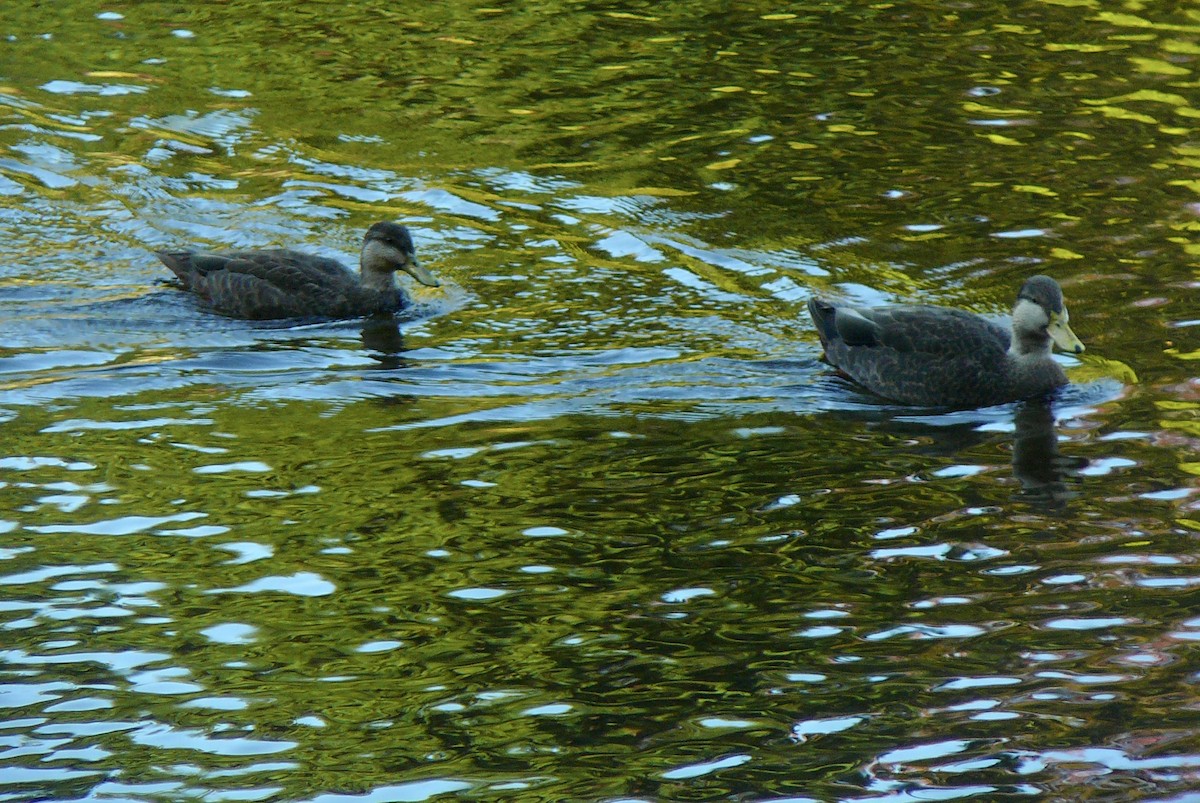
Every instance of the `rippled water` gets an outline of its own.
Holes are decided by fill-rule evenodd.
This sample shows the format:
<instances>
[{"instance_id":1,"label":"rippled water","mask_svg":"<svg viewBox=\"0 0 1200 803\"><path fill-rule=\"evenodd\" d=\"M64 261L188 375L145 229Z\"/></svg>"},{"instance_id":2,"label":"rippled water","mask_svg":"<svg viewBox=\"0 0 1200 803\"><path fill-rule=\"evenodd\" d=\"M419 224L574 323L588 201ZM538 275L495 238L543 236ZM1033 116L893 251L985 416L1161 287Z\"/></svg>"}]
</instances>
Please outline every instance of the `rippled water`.
<instances>
[{"instance_id":1,"label":"rippled water","mask_svg":"<svg viewBox=\"0 0 1200 803\"><path fill-rule=\"evenodd\" d=\"M1188 6L1061 1L1011 4L515 4L235 3L11 4L0 30L0 801L788 800L1194 800L1200 785L1196 713L1198 424L1196 89L1200 20ZM938 414L887 405L829 373L802 307L818 291L872 303L922 300L1002 314L1022 278L1039 271L1060 279L1087 354L1063 360L1075 382L1055 404ZM168 285L154 249L295 245L353 262L361 232L376 219L404 220L443 288L414 288L418 304L397 322L245 322L218 317Z\"/></svg>"}]
</instances>

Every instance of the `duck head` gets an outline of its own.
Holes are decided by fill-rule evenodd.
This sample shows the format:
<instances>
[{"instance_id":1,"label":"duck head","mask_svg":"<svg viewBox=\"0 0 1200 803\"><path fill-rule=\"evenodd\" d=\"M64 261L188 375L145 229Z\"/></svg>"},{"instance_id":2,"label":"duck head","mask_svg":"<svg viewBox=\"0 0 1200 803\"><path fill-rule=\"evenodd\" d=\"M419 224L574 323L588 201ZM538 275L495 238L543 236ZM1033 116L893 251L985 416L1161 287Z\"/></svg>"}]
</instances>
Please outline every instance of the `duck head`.
<instances>
[{"instance_id":1,"label":"duck head","mask_svg":"<svg viewBox=\"0 0 1200 803\"><path fill-rule=\"evenodd\" d=\"M1027 279L1018 294L1013 311L1013 348L1023 354L1035 351L1049 351L1049 340L1067 353L1081 354L1086 348L1069 327L1069 314L1064 304L1061 288L1051 277L1039 275Z\"/></svg>"},{"instance_id":2,"label":"duck head","mask_svg":"<svg viewBox=\"0 0 1200 803\"><path fill-rule=\"evenodd\" d=\"M407 273L420 283L427 286L437 287L441 284L431 273L417 262L411 235L405 226L388 221L374 223L365 234L361 257L361 268L365 279L371 274L387 276L390 284L390 275L398 269Z\"/></svg>"}]
</instances>

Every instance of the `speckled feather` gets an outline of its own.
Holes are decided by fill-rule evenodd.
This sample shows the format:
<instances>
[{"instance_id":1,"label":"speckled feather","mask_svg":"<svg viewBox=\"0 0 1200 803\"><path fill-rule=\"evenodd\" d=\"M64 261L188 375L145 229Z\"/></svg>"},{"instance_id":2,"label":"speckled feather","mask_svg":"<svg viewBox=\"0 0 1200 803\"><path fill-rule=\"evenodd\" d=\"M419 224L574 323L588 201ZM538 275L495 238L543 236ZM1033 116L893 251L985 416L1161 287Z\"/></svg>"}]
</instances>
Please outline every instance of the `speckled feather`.
<instances>
[{"instance_id":1,"label":"speckled feather","mask_svg":"<svg viewBox=\"0 0 1200 803\"><path fill-rule=\"evenodd\" d=\"M1016 360L1008 352L1012 333L978 315L962 310L923 305L870 308L839 306L814 298L808 306L829 362L851 378L878 395L910 405L961 408L982 407L1046 395L1067 382L1063 369L1046 353L1044 358Z\"/></svg>"},{"instance_id":2,"label":"speckled feather","mask_svg":"<svg viewBox=\"0 0 1200 803\"><path fill-rule=\"evenodd\" d=\"M382 312L393 312L407 304L407 296L398 288L382 292L361 286L358 275L335 260L301 252L280 249L276 250L210 253L190 251L158 252L157 256L178 278L185 288L205 299L216 310L232 317L255 319L299 317L357 317Z\"/></svg>"}]
</instances>

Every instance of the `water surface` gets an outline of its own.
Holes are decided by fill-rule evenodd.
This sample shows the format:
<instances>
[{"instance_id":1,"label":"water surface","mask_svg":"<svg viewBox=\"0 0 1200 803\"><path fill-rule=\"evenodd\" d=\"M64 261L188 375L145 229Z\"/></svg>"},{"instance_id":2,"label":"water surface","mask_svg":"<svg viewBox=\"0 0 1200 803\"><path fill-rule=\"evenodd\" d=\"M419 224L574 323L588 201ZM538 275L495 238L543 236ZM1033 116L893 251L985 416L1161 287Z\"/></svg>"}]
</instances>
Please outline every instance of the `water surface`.
<instances>
[{"instance_id":1,"label":"water surface","mask_svg":"<svg viewBox=\"0 0 1200 803\"><path fill-rule=\"evenodd\" d=\"M0 799L33 801L772 800L1186 800L1200 784L1195 698L1198 424L1196 90L1200 19L1185 6L1063 1L1007 4L542 4L16 3L0 25L0 674ZM1056 403L947 414L899 408L868 396L828 372L802 309L814 292L872 303L928 301L1002 315L1023 277L1038 271L1061 281L1086 355L1063 359L1075 383ZM353 262L362 231L379 218L405 221L442 289L413 288L418 304L392 326L359 321L251 323L221 318L165 284L155 248L298 246Z\"/></svg>"}]
</instances>

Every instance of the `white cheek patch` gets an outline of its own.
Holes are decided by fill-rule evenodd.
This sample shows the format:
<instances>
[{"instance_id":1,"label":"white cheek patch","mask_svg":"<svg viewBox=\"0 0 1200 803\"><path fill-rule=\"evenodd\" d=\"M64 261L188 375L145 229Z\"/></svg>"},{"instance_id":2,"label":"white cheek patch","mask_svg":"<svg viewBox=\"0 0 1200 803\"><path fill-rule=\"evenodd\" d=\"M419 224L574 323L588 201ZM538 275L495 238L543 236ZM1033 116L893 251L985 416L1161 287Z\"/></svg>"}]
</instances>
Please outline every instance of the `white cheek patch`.
<instances>
[{"instance_id":1,"label":"white cheek patch","mask_svg":"<svg viewBox=\"0 0 1200 803\"><path fill-rule=\"evenodd\" d=\"M1013 315L1014 323L1025 329L1034 330L1053 324L1053 318L1048 319L1045 311L1038 305L1026 299L1021 299L1015 309Z\"/></svg>"}]
</instances>

